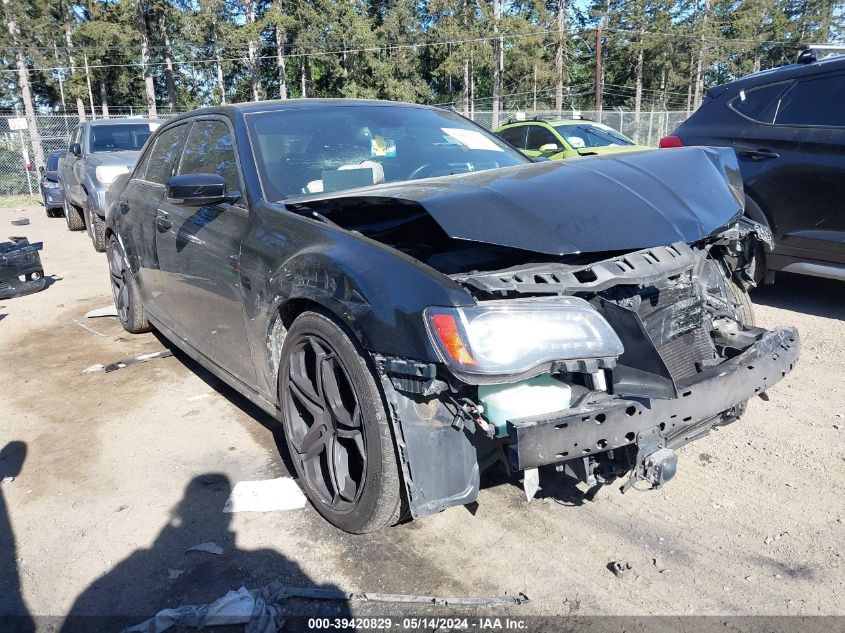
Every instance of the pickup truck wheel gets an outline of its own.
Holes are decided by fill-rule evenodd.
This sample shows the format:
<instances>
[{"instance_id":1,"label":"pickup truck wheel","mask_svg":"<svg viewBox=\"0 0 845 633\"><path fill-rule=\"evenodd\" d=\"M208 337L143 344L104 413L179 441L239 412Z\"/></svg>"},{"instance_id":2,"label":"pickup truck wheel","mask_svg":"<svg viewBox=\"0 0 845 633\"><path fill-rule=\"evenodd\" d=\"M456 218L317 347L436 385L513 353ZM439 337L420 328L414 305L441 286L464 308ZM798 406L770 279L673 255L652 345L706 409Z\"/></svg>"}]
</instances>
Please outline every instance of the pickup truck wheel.
<instances>
[{"instance_id":1,"label":"pickup truck wheel","mask_svg":"<svg viewBox=\"0 0 845 633\"><path fill-rule=\"evenodd\" d=\"M131 333L141 333L149 331L150 327L148 322L135 278L126 261L125 255L117 239L112 235L108 242L107 257L113 298L119 319L125 330Z\"/></svg>"},{"instance_id":2,"label":"pickup truck wheel","mask_svg":"<svg viewBox=\"0 0 845 633\"><path fill-rule=\"evenodd\" d=\"M742 324L748 326L755 326L756 321L754 314L753 305L750 299L749 293L744 290L732 280L728 280L726 285L737 310L737 315Z\"/></svg>"},{"instance_id":3,"label":"pickup truck wheel","mask_svg":"<svg viewBox=\"0 0 845 633\"><path fill-rule=\"evenodd\" d=\"M280 395L285 433L292 460L307 495L318 512L340 529L354 533L375 531L398 522L402 505L401 488L397 460L383 400L365 351L329 314L308 311L299 316L288 331L281 353Z\"/></svg>"},{"instance_id":4,"label":"pickup truck wheel","mask_svg":"<svg viewBox=\"0 0 845 633\"><path fill-rule=\"evenodd\" d=\"M90 211L89 216L91 221L91 225L90 229L92 241L95 251L100 253L105 252L106 248L106 237L105 239L106 224L104 219L100 217L96 211Z\"/></svg>"},{"instance_id":5,"label":"pickup truck wheel","mask_svg":"<svg viewBox=\"0 0 845 633\"><path fill-rule=\"evenodd\" d=\"M80 231L86 228L82 209L70 203L66 198L63 203L64 214L68 230L73 231Z\"/></svg>"}]
</instances>

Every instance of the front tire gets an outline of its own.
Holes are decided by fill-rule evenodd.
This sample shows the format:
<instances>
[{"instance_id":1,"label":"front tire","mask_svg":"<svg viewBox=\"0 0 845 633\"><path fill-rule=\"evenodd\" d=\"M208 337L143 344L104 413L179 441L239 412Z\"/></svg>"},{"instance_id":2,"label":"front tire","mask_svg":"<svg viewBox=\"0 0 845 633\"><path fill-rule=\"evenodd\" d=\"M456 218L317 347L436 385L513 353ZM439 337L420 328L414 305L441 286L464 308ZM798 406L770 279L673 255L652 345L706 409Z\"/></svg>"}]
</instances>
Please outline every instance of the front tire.
<instances>
[{"instance_id":1,"label":"front tire","mask_svg":"<svg viewBox=\"0 0 845 633\"><path fill-rule=\"evenodd\" d=\"M114 303L117 309L118 317L125 330L131 333L141 333L149 331L150 327L140 295L136 280L126 261L125 255L116 237L112 235L108 241L107 256L112 291Z\"/></svg>"},{"instance_id":2,"label":"front tire","mask_svg":"<svg viewBox=\"0 0 845 633\"><path fill-rule=\"evenodd\" d=\"M71 203L65 198L63 204L64 214L68 230L73 231L80 231L85 229L85 222L82 209Z\"/></svg>"},{"instance_id":3,"label":"front tire","mask_svg":"<svg viewBox=\"0 0 845 633\"><path fill-rule=\"evenodd\" d=\"M401 513L401 484L387 412L366 352L333 317L325 313L308 311L298 317L288 332L282 349L280 375L280 395L285 433L291 457L306 494L318 512L334 525L347 532L360 533L375 531L396 523Z\"/></svg>"}]
</instances>

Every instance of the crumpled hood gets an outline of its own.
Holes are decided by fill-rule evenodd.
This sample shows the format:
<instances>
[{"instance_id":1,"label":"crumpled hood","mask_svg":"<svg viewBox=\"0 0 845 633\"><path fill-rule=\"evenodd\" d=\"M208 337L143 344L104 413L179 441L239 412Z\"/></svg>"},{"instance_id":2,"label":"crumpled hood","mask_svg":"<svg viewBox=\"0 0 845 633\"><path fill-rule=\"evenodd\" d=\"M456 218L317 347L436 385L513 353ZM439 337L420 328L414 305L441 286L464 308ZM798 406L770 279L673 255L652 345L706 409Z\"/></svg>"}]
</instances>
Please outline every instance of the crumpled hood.
<instances>
[{"instance_id":1,"label":"crumpled hood","mask_svg":"<svg viewBox=\"0 0 845 633\"><path fill-rule=\"evenodd\" d=\"M564 161L551 161L446 177L389 184L297 199L290 205L331 208L333 201L348 200L382 202L388 199L418 203L451 237L555 255L591 252L636 250L683 241L692 244L731 224L743 212L743 188L734 149L693 147L626 153Z\"/></svg>"}]
</instances>

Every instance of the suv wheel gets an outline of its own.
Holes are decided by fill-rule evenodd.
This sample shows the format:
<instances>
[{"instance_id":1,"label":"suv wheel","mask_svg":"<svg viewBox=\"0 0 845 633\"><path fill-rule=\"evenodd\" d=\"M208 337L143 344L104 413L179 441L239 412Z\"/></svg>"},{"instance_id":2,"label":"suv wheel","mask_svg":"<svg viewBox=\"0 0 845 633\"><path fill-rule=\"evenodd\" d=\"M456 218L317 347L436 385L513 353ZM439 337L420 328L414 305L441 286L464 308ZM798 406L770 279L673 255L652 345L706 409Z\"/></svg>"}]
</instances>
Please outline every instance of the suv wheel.
<instances>
[{"instance_id":1,"label":"suv wheel","mask_svg":"<svg viewBox=\"0 0 845 633\"><path fill-rule=\"evenodd\" d=\"M401 511L401 486L394 447L383 400L366 353L340 323L326 313L308 311L299 316L288 331L282 350L282 365L280 373L280 395L285 433L292 460L307 495L319 513L340 529L354 533L371 532L396 523Z\"/></svg>"},{"instance_id":2,"label":"suv wheel","mask_svg":"<svg viewBox=\"0 0 845 633\"><path fill-rule=\"evenodd\" d=\"M100 253L106 251L106 240L105 236L106 226L105 220L99 216L97 212L92 210L89 214L90 220L91 221L90 230L92 241L95 251Z\"/></svg>"},{"instance_id":3,"label":"suv wheel","mask_svg":"<svg viewBox=\"0 0 845 633\"><path fill-rule=\"evenodd\" d=\"M63 202L64 215L65 217L68 230L73 231L80 231L86 228L82 209L71 203L65 198Z\"/></svg>"},{"instance_id":4,"label":"suv wheel","mask_svg":"<svg viewBox=\"0 0 845 633\"><path fill-rule=\"evenodd\" d=\"M107 256L113 299L119 319L125 330L131 333L140 333L149 331L150 327L134 275L127 264L125 255L116 237L112 235L108 241Z\"/></svg>"}]
</instances>

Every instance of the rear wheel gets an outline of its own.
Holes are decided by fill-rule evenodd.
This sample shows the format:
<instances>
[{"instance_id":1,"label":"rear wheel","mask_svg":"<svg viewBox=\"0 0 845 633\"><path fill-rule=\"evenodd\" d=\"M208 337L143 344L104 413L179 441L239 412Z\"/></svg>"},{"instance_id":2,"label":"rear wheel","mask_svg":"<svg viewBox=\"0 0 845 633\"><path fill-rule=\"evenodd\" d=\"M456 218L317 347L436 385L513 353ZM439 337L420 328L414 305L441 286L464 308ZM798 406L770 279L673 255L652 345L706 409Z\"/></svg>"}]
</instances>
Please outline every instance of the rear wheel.
<instances>
[{"instance_id":1,"label":"rear wheel","mask_svg":"<svg viewBox=\"0 0 845 633\"><path fill-rule=\"evenodd\" d=\"M91 225L90 229L92 241L95 251L100 252L105 252L106 248L106 240L105 235L106 227L105 220L98 215L96 211L92 210L89 215L91 221Z\"/></svg>"},{"instance_id":2,"label":"rear wheel","mask_svg":"<svg viewBox=\"0 0 845 633\"><path fill-rule=\"evenodd\" d=\"M71 203L65 198L63 204L64 214L68 230L73 231L80 231L86 228L82 209Z\"/></svg>"},{"instance_id":3,"label":"rear wheel","mask_svg":"<svg viewBox=\"0 0 845 633\"><path fill-rule=\"evenodd\" d=\"M396 523L401 512L401 486L394 447L385 407L366 353L341 326L327 314L308 311L299 316L288 332L283 346L280 376L280 394L285 432L292 460L306 493L314 506L327 520L343 530L354 533L371 532Z\"/></svg>"},{"instance_id":4,"label":"rear wheel","mask_svg":"<svg viewBox=\"0 0 845 633\"><path fill-rule=\"evenodd\" d=\"M120 322L129 333L140 333L149 331L150 327L148 322L135 278L126 261L125 255L117 239L112 235L108 241L107 256L113 298Z\"/></svg>"}]
</instances>

